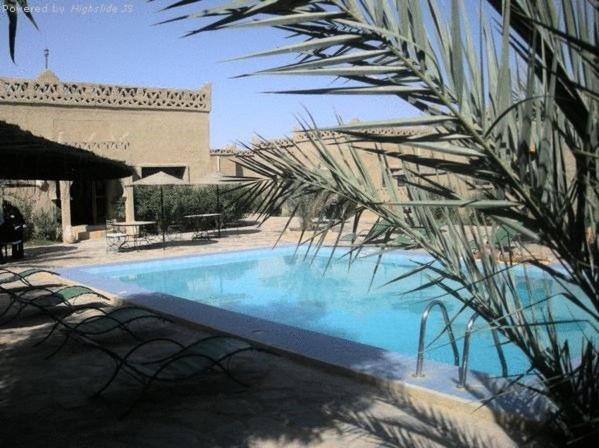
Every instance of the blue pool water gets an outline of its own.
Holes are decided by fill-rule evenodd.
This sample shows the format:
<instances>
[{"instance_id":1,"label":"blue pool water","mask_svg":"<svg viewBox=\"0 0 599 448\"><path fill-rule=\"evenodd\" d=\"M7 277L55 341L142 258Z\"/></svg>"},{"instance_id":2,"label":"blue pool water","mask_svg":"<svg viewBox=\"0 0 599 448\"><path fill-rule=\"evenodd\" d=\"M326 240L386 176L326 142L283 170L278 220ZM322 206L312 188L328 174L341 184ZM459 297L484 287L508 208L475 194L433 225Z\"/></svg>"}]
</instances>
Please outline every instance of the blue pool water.
<instances>
[{"instance_id":1,"label":"blue pool water","mask_svg":"<svg viewBox=\"0 0 599 448\"><path fill-rule=\"evenodd\" d=\"M372 289L369 285L377 257L363 257L348 266L347 257L341 258L341 252L337 251L330 266L325 270L331 249L322 248L316 256L305 257L301 250L296 255L294 246L271 250L255 250L89 268L84 271L97 276L108 277L152 291L166 293L217 307L272 321L343 338L411 356L416 356L421 315L430 298L442 293L441 288L430 288L405 295L400 294L428 282L431 272L424 272L385 286L387 282L414 268L413 259L420 256L387 253L378 267ZM471 346L471 369L498 375L501 370L490 332L483 330L475 333ZM524 286L524 276L520 277L522 293L542 297L555 289L550 280L541 273L529 270L527 275L533 286L528 291ZM452 364L454 358L446 336L442 336L428 348L426 358ZM511 375L528 369L528 361L517 348L511 345L503 345ZM432 341L444 326L440 313L434 309L429 318L427 343ZM453 325L456 338L462 337L471 312L467 311L458 315ZM444 297L450 316L454 316L460 309L460 304L454 299ZM554 311L570 319L572 313L567 309ZM578 329L565 326L563 332ZM461 353L462 343L460 338L459 347Z\"/></svg>"}]
</instances>

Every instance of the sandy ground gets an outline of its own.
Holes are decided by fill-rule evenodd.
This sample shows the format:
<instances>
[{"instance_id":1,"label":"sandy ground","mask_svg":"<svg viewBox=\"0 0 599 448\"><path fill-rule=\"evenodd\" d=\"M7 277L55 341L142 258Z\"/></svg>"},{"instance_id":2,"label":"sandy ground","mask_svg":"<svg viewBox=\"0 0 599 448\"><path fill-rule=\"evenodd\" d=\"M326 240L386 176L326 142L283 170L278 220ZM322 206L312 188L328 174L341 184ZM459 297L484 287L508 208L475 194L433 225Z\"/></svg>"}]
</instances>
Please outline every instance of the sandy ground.
<instances>
[{"instance_id":1,"label":"sandy ground","mask_svg":"<svg viewBox=\"0 0 599 448\"><path fill-rule=\"evenodd\" d=\"M115 363L103 353L73 340L55 357L44 359L65 337L59 332L42 345L35 345L48 331L53 321L30 309L17 319L0 326L0 447L359 447L382 446L411 447L510 447L519 445L521 435L475 416L450 411L434 404L410 401L398 390L392 391L268 353L249 353L241 355L232 362L232 372L249 387L243 387L217 372L177 384L156 386L150 389L127 417L121 416L139 396L140 386L125 376L121 376L104 395L96 399L89 398L112 373ZM88 241L77 244L27 249L27 259L11 267L18 269L29 265L55 267L180 255L272 245L279 235L282 220L270 220L263 228L245 227L211 242L179 241L164 249L158 247L115 254L106 254L103 241ZM137 325L136 329L142 337L165 336L184 343L198 339L202 333L185 325L153 321ZM135 343L131 338L117 331L101 339L100 343L121 354ZM61 279L45 274L34 277L36 284L57 285ZM8 297L0 294L0 311ZM97 301L90 294L84 301Z\"/></svg>"}]
</instances>

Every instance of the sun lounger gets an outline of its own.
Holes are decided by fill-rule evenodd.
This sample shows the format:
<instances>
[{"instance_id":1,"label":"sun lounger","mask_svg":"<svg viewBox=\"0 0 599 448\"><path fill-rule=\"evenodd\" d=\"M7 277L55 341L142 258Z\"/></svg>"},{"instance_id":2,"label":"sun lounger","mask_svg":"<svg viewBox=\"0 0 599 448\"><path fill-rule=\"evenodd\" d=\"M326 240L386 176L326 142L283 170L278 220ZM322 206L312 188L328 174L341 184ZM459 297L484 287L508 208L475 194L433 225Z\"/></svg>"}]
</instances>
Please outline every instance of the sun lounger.
<instances>
[{"instance_id":1,"label":"sun lounger","mask_svg":"<svg viewBox=\"0 0 599 448\"><path fill-rule=\"evenodd\" d=\"M25 284L30 285L29 281L27 279L32 276L39 273L45 273L55 275L59 275L52 271L46 269L40 268L31 268L20 272L16 272L5 268L0 268L0 284L6 284L15 282L20 281Z\"/></svg>"},{"instance_id":2,"label":"sun lounger","mask_svg":"<svg viewBox=\"0 0 599 448\"><path fill-rule=\"evenodd\" d=\"M492 239L487 243L497 249L506 251L510 252L514 245L514 244L521 240L522 237L520 233L511 228L507 226L501 225L495 232ZM473 240L469 241L470 248L474 253L479 251L480 244Z\"/></svg>"},{"instance_id":3,"label":"sun lounger","mask_svg":"<svg viewBox=\"0 0 599 448\"><path fill-rule=\"evenodd\" d=\"M520 233L511 228L507 226L500 226L495 233L492 242L492 244L496 247L507 249L511 248L514 243L520 240L521 236Z\"/></svg>"},{"instance_id":4,"label":"sun lounger","mask_svg":"<svg viewBox=\"0 0 599 448\"><path fill-rule=\"evenodd\" d=\"M352 246L359 238L363 238L362 244L372 244L377 246L394 247L408 249L415 248L419 246L417 242L406 234L400 234L394 237L391 235L395 232L394 227L386 223L377 223L370 229L357 235L354 233L350 233L345 235L340 238L340 241L345 242L350 242Z\"/></svg>"},{"instance_id":5,"label":"sun lounger","mask_svg":"<svg viewBox=\"0 0 599 448\"><path fill-rule=\"evenodd\" d=\"M249 351L263 351L238 338L226 336L214 336L203 338L189 345L184 345L171 339L163 338L152 339L138 344L128 351L125 355L121 355L88 338L75 335L76 338L85 344L101 351L110 357L116 364L115 370L106 382L91 397L97 397L108 388L123 370L143 386L138 398L127 411L128 413L152 384L156 382L172 382L188 380L216 369L220 370L236 383L247 386L232 375L228 366L228 361L236 354ZM139 353L153 346L159 349L164 349L166 345L169 349L167 354L151 359L139 359Z\"/></svg>"},{"instance_id":6,"label":"sun lounger","mask_svg":"<svg viewBox=\"0 0 599 448\"><path fill-rule=\"evenodd\" d=\"M352 244L359 239L363 239L363 243L374 243L382 237L387 238L387 234L391 234L395 228L391 224L384 222L377 222L369 230L365 230L357 234L355 233L349 233L342 236L339 240L345 242L350 241Z\"/></svg>"},{"instance_id":7,"label":"sun lounger","mask_svg":"<svg viewBox=\"0 0 599 448\"><path fill-rule=\"evenodd\" d=\"M2 287L2 292L8 293L9 299L9 303L0 315L0 319L7 314L13 306L18 306L17 312L7 321L2 323L6 323L13 320L21 314L24 309L30 306L47 312L51 308L61 305L68 307L72 307L71 301L82 296L90 294L107 301L111 299L85 286L75 285L77 286L67 286L55 291L44 287L38 287L34 286L25 288L25 290L18 293ZM40 292L40 294L31 295L32 292Z\"/></svg>"},{"instance_id":8,"label":"sun lounger","mask_svg":"<svg viewBox=\"0 0 599 448\"><path fill-rule=\"evenodd\" d=\"M100 308L92 308L96 314L87 317L81 320L69 320L73 315L68 316L65 318L57 318L55 323L45 337L35 345L39 345L46 341L59 327L64 336L64 339L55 350L50 353L47 358L51 357L58 353L67 343L72 335L93 339L95 337L104 335L112 332L116 330L120 330L128 334L138 341L142 339L128 326L133 322L148 319L157 319L169 322L173 322L166 317L155 313L147 309L134 306L126 306L128 307L115 308L108 311Z\"/></svg>"},{"instance_id":9,"label":"sun lounger","mask_svg":"<svg viewBox=\"0 0 599 448\"><path fill-rule=\"evenodd\" d=\"M415 240L404 234L403 234L396 237L387 244L387 245L391 247L395 247L403 249L411 249L419 247L419 244Z\"/></svg>"}]
</instances>

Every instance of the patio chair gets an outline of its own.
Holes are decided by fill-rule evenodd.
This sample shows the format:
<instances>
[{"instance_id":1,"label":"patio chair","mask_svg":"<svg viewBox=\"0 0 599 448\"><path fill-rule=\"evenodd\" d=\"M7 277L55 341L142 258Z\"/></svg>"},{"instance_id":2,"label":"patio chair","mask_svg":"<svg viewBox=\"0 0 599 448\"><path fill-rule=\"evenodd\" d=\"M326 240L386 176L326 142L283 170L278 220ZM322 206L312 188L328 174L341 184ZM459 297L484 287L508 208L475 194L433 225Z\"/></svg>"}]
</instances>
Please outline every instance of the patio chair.
<instances>
[{"instance_id":1,"label":"patio chair","mask_svg":"<svg viewBox=\"0 0 599 448\"><path fill-rule=\"evenodd\" d=\"M236 354L249 351L264 351L238 338L221 335L206 337L188 345L184 345L171 339L163 338L157 338L139 343L122 356L94 341L88 338L75 336L82 342L108 355L116 364L115 370L109 378L91 397L97 397L109 388L122 370L141 384L142 389L138 397L124 414L126 414L132 409L151 385L156 382L172 382L188 380L211 371L217 368L235 382L242 385L247 386L232 375L229 369L228 362ZM158 346L164 348L164 344L170 348L169 353L152 359L134 359L142 351L152 346Z\"/></svg>"},{"instance_id":2,"label":"patio chair","mask_svg":"<svg viewBox=\"0 0 599 448\"><path fill-rule=\"evenodd\" d=\"M11 283L18 281L20 281L25 284L31 286L31 283L26 279L29 277L39 273L45 273L55 275L59 275L52 271L46 269L40 268L33 268L27 269L23 271L17 272L4 268L0 268L0 285Z\"/></svg>"},{"instance_id":3,"label":"patio chair","mask_svg":"<svg viewBox=\"0 0 599 448\"><path fill-rule=\"evenodd\" d=\"M172 223L167 226L166 231L166 239L169 241L179 241L181 240L183 236L184 228L183 224L176 223Z\"/></svg>"},{"instance_id":4,"label":"patio chair","mask_svg":"<svg viewBox=\"0 0 599 448\"><path fill-rule=\"evenodd\" d=\"M141 342L141 338L129 326L132 322L149 319L155 319L173 323L172 320L163 315L158 314L145 308L134 306L125 306L107 311L101 308L92 308L93 311L99 313L80 320L69 320L75 313L69 315L62 318L55 318L56 321L50 330L43 339L35 344L36 346L42 344L51 337L59 327L64 336L63 341L58 345L56 349L46 356L47 359L57 354L68 342L73 335L90 339L110 333L116 330L120 330L126 333L135 339ZM77 314L81 311L77 309Z\"/></svg>"},{"instance_id":5,"label":"patio chair","mask_svg":"<svg viewBox=\"0 0 599 448\"><path fill-rule=\"evenodd\" d=\"M68 308L73 308L72 301L82 296L90 294L109 302L109 298L87 287L79 285L74 286L67 286L58 290L54 291L44 287L38 287L34 286L25 288L25 290L19 292L15 292L8 289L2 288L1 291L7 293L9 297L9 303L6 307L0 314L0 318L4 317L10 310L14 306L18 306L17 312L1 324L5 324L15 319L28 307L33 307L46 312L50 309L62 304ZM42 294L30 296L29 293L34 292L43 292Z\"/></svg>"},{"instance_id":6,"label":"patio chair","mask_svg":"<svg viewBox=\"0 0 599 448\"><path fill-rule=\"evenodd\" d=\"M120 231L113 224L117 221L113 219L106 221L106 234L105 232L106 250L108 252L117 252L126 241L127 243L127 234Z\"/></svg>"}]
</instances>

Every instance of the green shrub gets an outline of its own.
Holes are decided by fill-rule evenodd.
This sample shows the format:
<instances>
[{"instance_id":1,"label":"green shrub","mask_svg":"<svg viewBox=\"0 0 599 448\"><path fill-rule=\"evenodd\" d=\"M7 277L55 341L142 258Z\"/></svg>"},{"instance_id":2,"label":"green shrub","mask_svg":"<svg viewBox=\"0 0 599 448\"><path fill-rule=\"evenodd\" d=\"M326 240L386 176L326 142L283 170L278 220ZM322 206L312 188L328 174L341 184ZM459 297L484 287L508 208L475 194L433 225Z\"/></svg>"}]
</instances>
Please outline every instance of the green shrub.
<instances>
[{"instance_id":1,"label":"green shrub","mask_svg":"<svg viewBox=\"0 0 599 448\"><path fill-rule=\"evenodd\" d=\"M219 187L219 204L217 208L217 194L215 186L203 187L175 186L163 186L164 206L164 219L166 224L178 223L188 228L193 224L184 218L185 215L209 213L215 213L218 207L223 215L224 222L234 221L241 218L245 214L251 212L251 205L239 199L240 193L236 191L230 192L231 187ZM160 194L160 186L136 186L134 190L136 219L143 220L153 220L160 221L161 217Z\"/></svg>"},{"instance_id":2,"label":"green shrub","mask_svg":"<svg viewBox=\"0 0 599 448\"><path fill-rule=\"evenodd\" d=\"M27 227L31 226L30 234L32 239L40 240L57 241L61 240L62 236L62 228L61 224L57 218L56 210L47 210L41 209L39 210L35 210L32 214L30 223Z\"/></svg>"}]
</instances>

